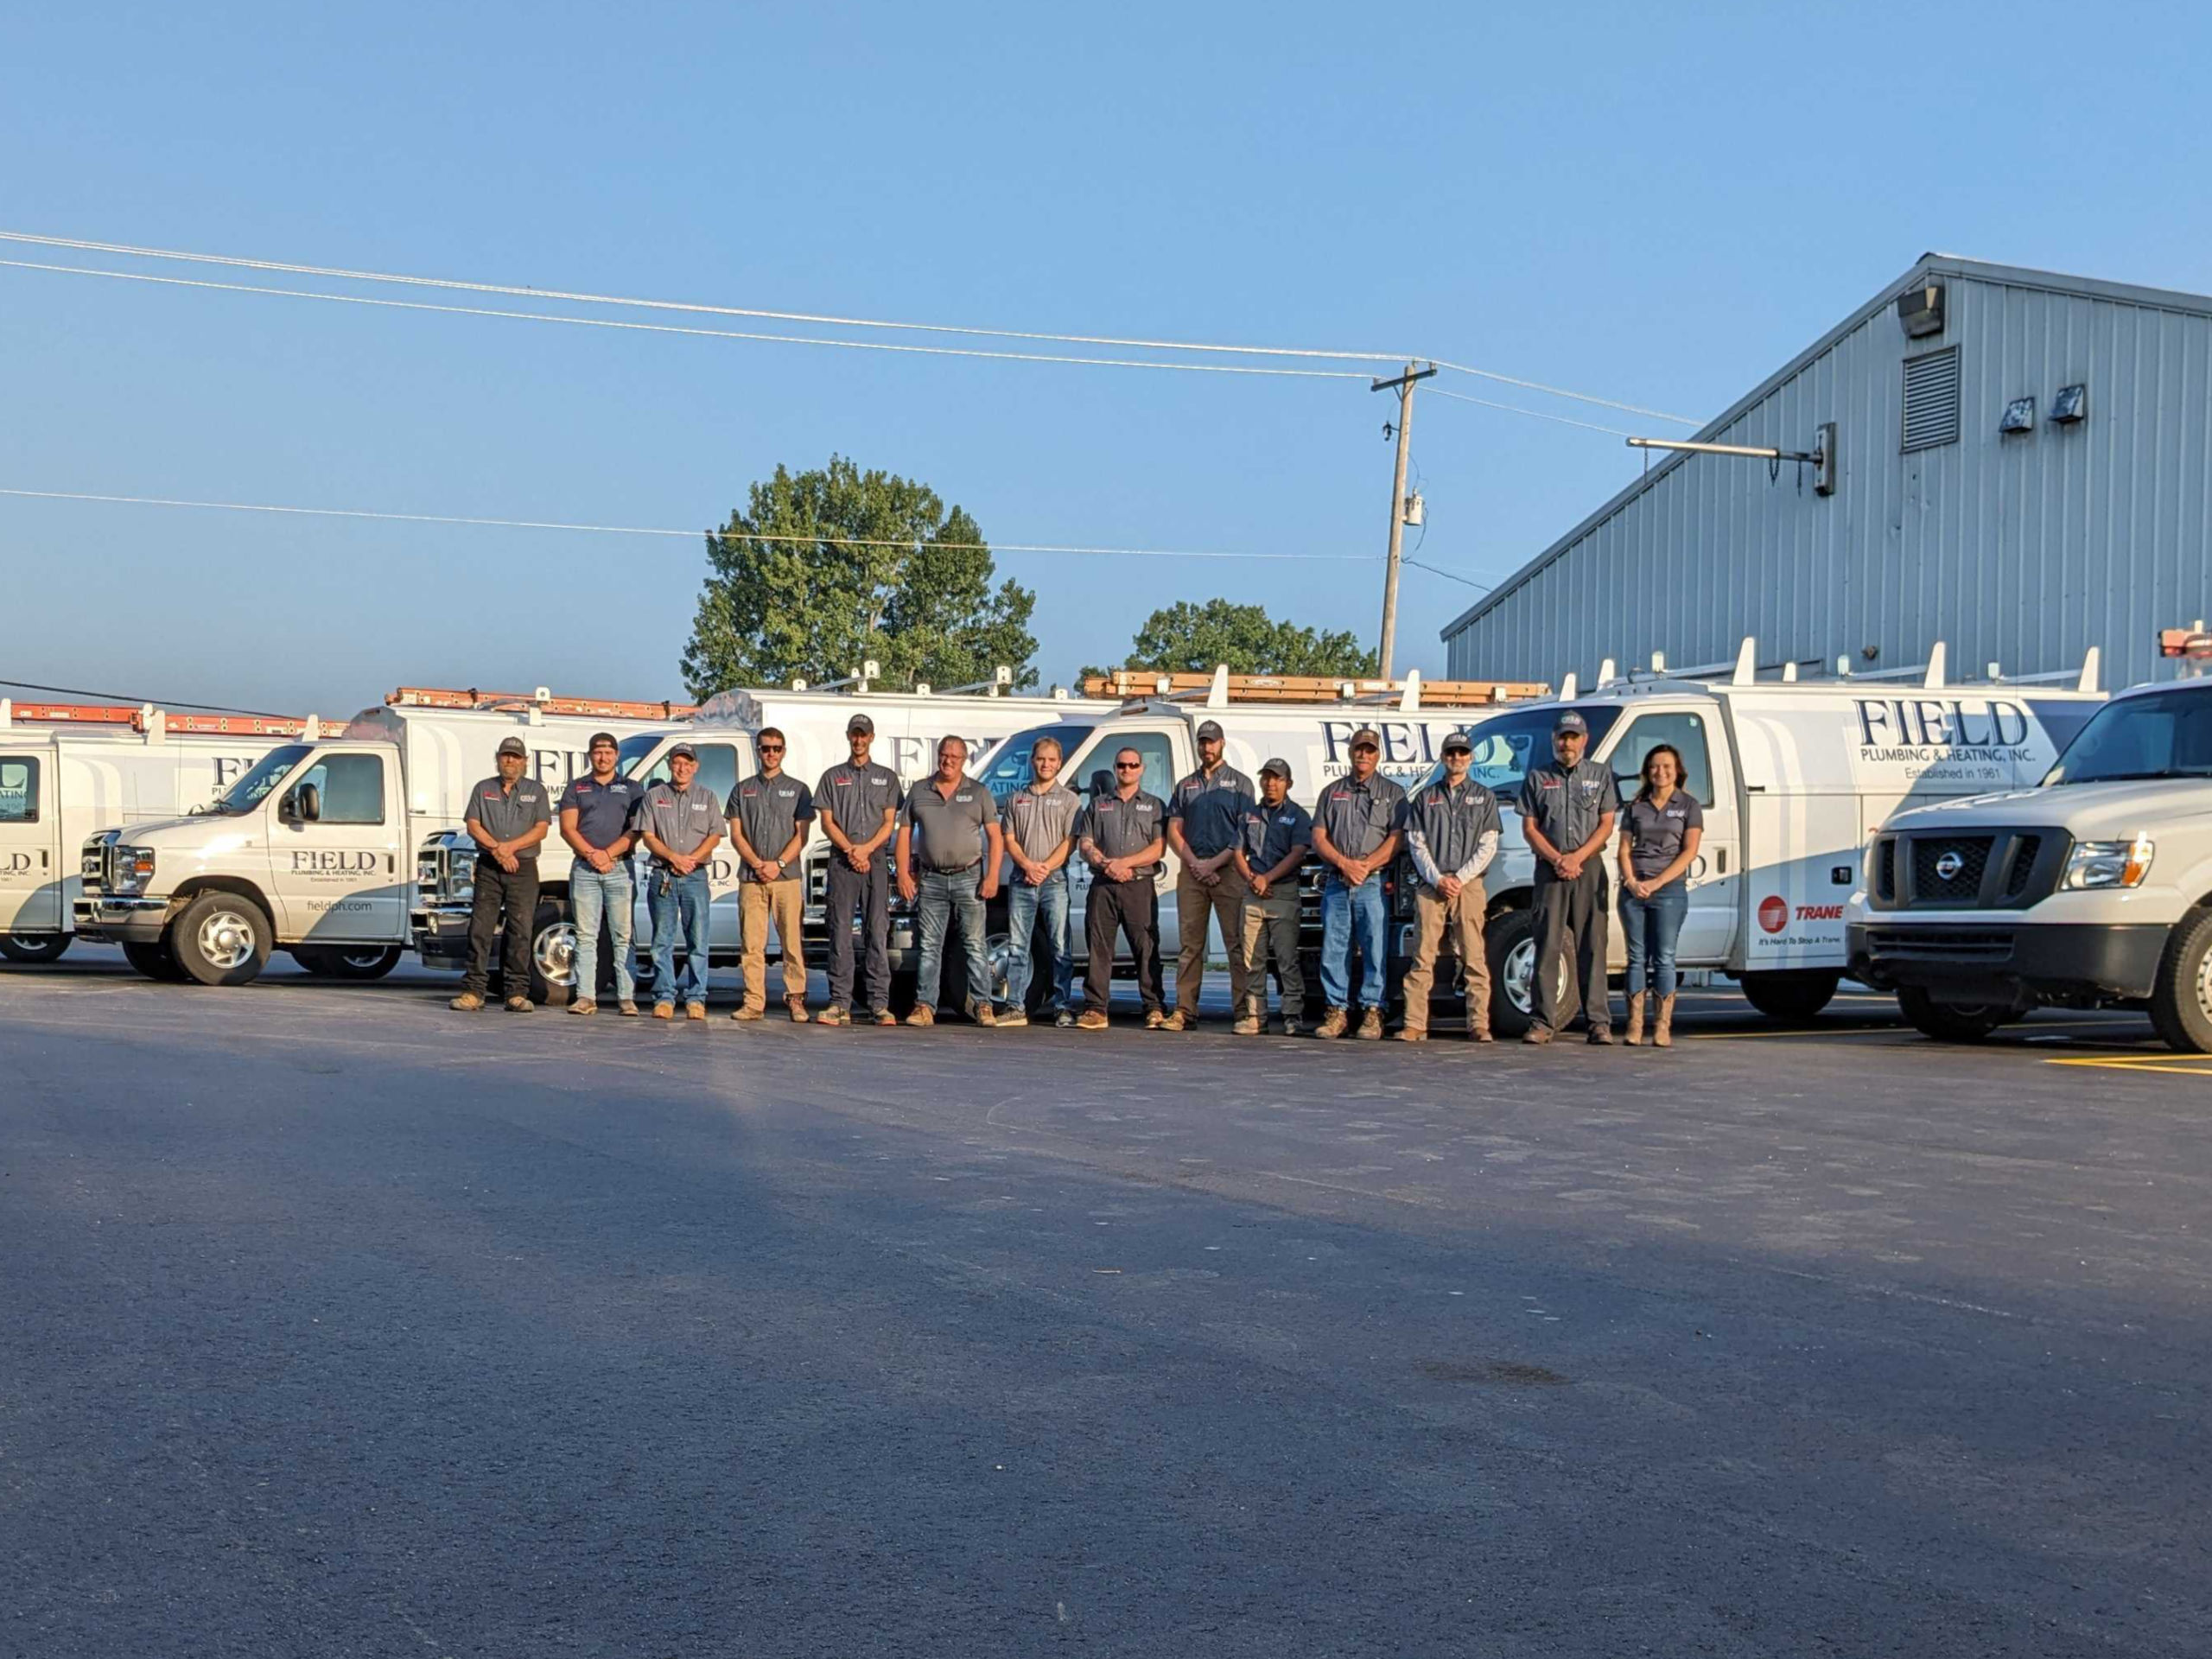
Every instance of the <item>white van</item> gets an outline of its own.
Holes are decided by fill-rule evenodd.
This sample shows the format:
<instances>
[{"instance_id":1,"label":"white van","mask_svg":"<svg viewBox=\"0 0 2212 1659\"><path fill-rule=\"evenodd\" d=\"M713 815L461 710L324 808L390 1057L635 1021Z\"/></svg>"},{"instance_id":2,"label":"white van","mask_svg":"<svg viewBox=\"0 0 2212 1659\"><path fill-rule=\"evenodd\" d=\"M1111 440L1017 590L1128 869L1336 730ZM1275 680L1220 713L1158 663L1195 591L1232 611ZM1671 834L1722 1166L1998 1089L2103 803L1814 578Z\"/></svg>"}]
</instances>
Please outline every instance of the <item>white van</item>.
<instances>
[{"instance_id":1,"label":"white van","mask_svg":"<svg viewBox=\"0 0 2212 1659\"><path fill-rule=\"evenodd\" d=\"M97 828L168 819L202 810L277 742L306 730L307 721L251 716L171 713L152 707L15 702L0 698L0 956L22 963L51 962L64 954L73 938L80 842Z\"/></svg>"},{"instance_id":2,"label":"white van","mask_svg":"<svg viewBox=\"0 0 2212 1659\"><path fill-rule=\"evenodd\" d=\"M1529 766L1549 761L1554 720L1570 706L1588 722L1590 758L1611 768L1624 799L1637 788L1643 756L1663 742L1681 753L1688 788L1704 809L1704 831L1677 955L1682 969L1717 970L1736 978L1753 1007L1778 1020L1805 1020L1827 1004L1849 965L1844 918L1867 837L1899 809L2032 783L2103 703L2093 650L2069 687L2038 681L1948 682L1940 643L1925 667L1883 674L1800 679L1794 664L1761 679L1755 640L1746 639L1733 665L1669 673L1659 658L1649 671L1618 677L1607 664L1594 690L1580 695L1568 676L1557 699L1517 706L1471 724L1474 774L1513 810ZM1485 878L1495 1030L1518 1036L1532 1018L1534 860L1516 821L1510 819L1498 857ZM1621 928L1610 928L1609 967L1625 968ZM1614 849L1607 848L1608 889L1618 894ZM1398 955L1409 946L1410 919L1399 930Z\"/></svg>"}]
</instances>

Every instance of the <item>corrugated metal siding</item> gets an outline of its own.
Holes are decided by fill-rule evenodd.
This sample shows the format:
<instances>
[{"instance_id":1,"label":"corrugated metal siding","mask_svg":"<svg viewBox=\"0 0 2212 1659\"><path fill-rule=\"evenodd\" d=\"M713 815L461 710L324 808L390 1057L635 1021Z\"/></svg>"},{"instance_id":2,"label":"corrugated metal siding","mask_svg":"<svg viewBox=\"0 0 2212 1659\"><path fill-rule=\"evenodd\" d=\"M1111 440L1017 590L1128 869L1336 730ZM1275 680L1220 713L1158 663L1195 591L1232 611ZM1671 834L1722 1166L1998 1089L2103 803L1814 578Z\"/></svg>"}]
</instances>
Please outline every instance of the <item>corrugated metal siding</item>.
<instances>
[{"instance_id":1,"label":"corrugated metal siding","mask_svg":"<svg viewBox=\"0 0 2212 1659\"><path fill-rule=\"evenodd\" d=\"M1821 421L1836 420L1842 466L1838 493L1824 499L1786 462L1774 482L1758 461L1687 456L1448 639L1448 674L1554 680L1570 668L1588 677L1609 655L1629 665L1661 649L1676 664L1730 658L1745 633L1758 635L1763 661L1854 659L1866 668L1923 662L1935 639L1948 641L1954 674L1979 673L1992 661L2015 674L2075 667L2089 644L2102 647L2108 685L2161 677L2155 632L2212 613L2212 316L1947 273L1947 327L1937 340L1906 341L1886 306L1871 314L1712 437L1719 442L1808 448ZM1959 441L1904 454L1904 361L1939 346L1959 349ZM2068 427L2047 422L2054 393L2076 381L2088 385L2087 420ZM2007 402L2033 395L2039 423L2031 434L1999 438L1996 426Z\"/></svg>"}]
</instances>

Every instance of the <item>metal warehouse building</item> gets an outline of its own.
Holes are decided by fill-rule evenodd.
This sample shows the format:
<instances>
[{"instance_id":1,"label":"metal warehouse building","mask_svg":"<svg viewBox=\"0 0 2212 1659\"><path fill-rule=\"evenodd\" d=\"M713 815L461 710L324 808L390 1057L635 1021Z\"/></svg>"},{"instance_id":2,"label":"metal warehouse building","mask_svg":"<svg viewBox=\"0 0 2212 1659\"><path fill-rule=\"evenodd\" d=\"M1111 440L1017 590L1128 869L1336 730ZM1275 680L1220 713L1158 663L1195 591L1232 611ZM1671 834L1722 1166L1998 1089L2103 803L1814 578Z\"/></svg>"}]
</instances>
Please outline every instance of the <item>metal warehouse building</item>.
<instances>
[{"instance_id":1,"label":"metal warehouse building","mask_svg":"<svg viewBox=\"0 0 2212 1659\"><path fill-rule=\"evenodd\" d=\"M1834 468L1683 452L1669 454L1444 629L1450 676L1550 680L1574 670L1586 684L1604 658L1637 667L1659 651L1675 666L1731 659L1746 634L1758 637L1761 663L1834 664L1847 656L1858 672L1919 664L1943 639L1952 676L1980 675L1993 662L2011 676L2078 668L2086 646L2101 648L2106 684L2121 686L2157 676L2157 632L2212 614L2212 299L1929 255L1696 435L1700 441L1827 454Z\"/></svg>"}]
</instances>

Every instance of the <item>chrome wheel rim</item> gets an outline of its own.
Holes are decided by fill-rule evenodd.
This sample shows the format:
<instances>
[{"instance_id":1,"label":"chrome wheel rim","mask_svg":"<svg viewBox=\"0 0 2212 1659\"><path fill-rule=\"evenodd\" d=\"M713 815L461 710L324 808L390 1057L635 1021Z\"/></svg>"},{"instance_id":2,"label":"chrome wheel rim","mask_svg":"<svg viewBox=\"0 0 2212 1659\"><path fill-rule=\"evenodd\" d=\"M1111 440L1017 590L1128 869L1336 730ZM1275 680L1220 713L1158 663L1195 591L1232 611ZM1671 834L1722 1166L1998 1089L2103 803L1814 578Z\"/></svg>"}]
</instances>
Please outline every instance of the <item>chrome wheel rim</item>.
<instances>
[{"instance_id":1,"label":"chrome wheel rim","mask_svg":"<svg viewBox=\"0 0 2212 1659\"><path fill-rule=\"evenodd\" d=\"M383 961L385 953L382 948L364 948L353 950L341 950L339 953L339 960L346 966L358 970L367 971L379 965Z\"/></svg>"},{"instance_id":2,"label":"chrome wheel rim","mask_svg":"<svg viewBox=\"0 0 2212 1659\"><path fill-rule=\"evenodd\" d=\"M2195 988L2200 1014L2209 1020L2212 1020L2212 950L2209 950L2201 958L2195 979Z\"/></svg>"},{"instance_id":3,"label":"chrome wheel rim","mask_svg":"<svg viewBox=\"0 0 2212 1659\"><path fill-rule=\"evenodd\" d=\"M1533 1014L1533 983L1536 950L1535 938L1531 936L1520 941L1508 952L1503 965L1503 988L1508 1000L1516 1011L1524 1015Z\"/></svg>"},{"instance_id":4,"label":"chrome wheel rim","mask_svg":"<svg viewBox=\"0 0 2212 1659\"><path fill-rule=\"evenodd\" d=\"M572 923L563 920L539 931L533 944L534 965L539 976L550 985L572 988L575 980L576 931Z\"/></svg>"},{"instance_id":5,"label":"chrome wheel rim","mask_svg":"<svg viewBox=\"0 0 2212 1659\"><path fill-rule=\"evenodd\" d=\"M218 909L204 918L196 932L196 944L203 958L218 970L228 972L245 965L255 954L255 936L251 922L243 914L228 909Z\"/></svg>"},{"instance_id":6,"label":"chrome wheel rim","mask_svg":"<svg viewBox=\"0 0 2212 1659\"><path fill-rule=\"evenodd\" d=\"M1011 937L1004 933L992 933L986 936L983 949L994 998L1001 1003L1007 1001L1009 988L1008 977L1011 951Z\"/></svg>"}]
</instances>

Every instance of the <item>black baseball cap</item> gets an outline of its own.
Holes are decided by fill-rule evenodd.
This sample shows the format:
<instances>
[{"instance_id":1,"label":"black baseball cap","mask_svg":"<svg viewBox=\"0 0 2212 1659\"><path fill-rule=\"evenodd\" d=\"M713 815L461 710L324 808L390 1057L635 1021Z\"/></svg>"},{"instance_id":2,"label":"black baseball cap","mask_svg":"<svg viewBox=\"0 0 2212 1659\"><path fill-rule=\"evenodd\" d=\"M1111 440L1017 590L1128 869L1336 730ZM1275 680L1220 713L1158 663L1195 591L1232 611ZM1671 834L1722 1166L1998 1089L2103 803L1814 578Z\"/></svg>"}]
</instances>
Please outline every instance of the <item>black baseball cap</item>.
<instances>
[{"instance_id":1,"label":"black baseball cap","mask_svg":"<svg viewBox=\"0 0 2212 1659\"><path fill-rule=\"evenodd\" d=\"M1441 745L1441 753L1447 754L1455 752L1471 753L1473 746L1470 735L1464 730L1456 730L1447 735Z\"/></svg>"},{"instance_id":2,"label":"black baseball cap","mask_svg":"<svg viewBox=\"0 0 2212 1659\"><path fill-rule=\"evenodd\" d=\"M1292 769L1288 761L1281 758L1270 758L1262 764L1259 771L1262 776L1272 774L1281 777L1287 784L1293 780Z\"/></svg>"},{"instance_id":3,"label":"black baseball cap","mask_svg":"<svg viewBox=\"0 0 2212 1659\"><path fill-rule=\"evenodd\" d=\"M1197 728L1196 736L1198 741L1219 741L1224 739L1224 734L1219 723L1214 720L1209 719L1201 722Z\"/></svg>"},{"instance_id":4,"label":"black baseball cap","mask_svg":"<svg viewBox=\"0 0 2212 1659\"><path fill-rule=\"evenodd\" d=\"M602 743L619 749L619 741L611 732L601 731L593 734L588 741L587 753Z\"/></svg>"},{"instance_id":5,"label":"black baseball cap","mask_svg":"<svg viewBox=\"0 0 2212 1659\"><path fill-rule=\"evenodd\" d=\"M682 742L672 747L669 753L668 758L671 760L677 758L685 758L692 760L696 762L697 756L695 748L689 742Z\"/></svg>"},{"instance_id":6,"label":"black baseball cap","mask_svg":"<svg viewBox=\"0 0 2212 1659\"><path fill-rule=\"evenodd\" d=\"M1587 735L1588 728L1585 718L1576 710L1570 709L1561 711L1555 721L1554 729L1554 734L1567 734Z\"/></svg>"},{"instance_id":7,"label":"black baseball cap","mask_svg":"<svg viewBox=\"0 0 2212 1659\"><path fill-rule=\"evenodd\" d=\"M846 728L846 735L862 734L874 735L874 730L872 718L865 713L855 713L849 721Z\"/></svg>"},{"instance_id":8,"label":"black baseball cap","mask_svg":"<svg viewBox=\"0 0 2212 1659\"><path fill-rule=\"evenodd\" d=\"M519 737L509 736L501 740L497 747L497 754L503 757L510 755L527 759L528 752L525 743Z\"/></svg>"},{"instance_id":9,"label":"black baseball cap","mask_svg":"<svg viewBox=\"0 0 2212 1659\"><path fill-rule=\"evenodd\" d=\"M1370 727L1364 727L1354 731L1346 747L1355 749L1363 745L1372 747L1379 750L1382 746L1382 739L1379 731Z\"/></svg>"}]
</instances>

